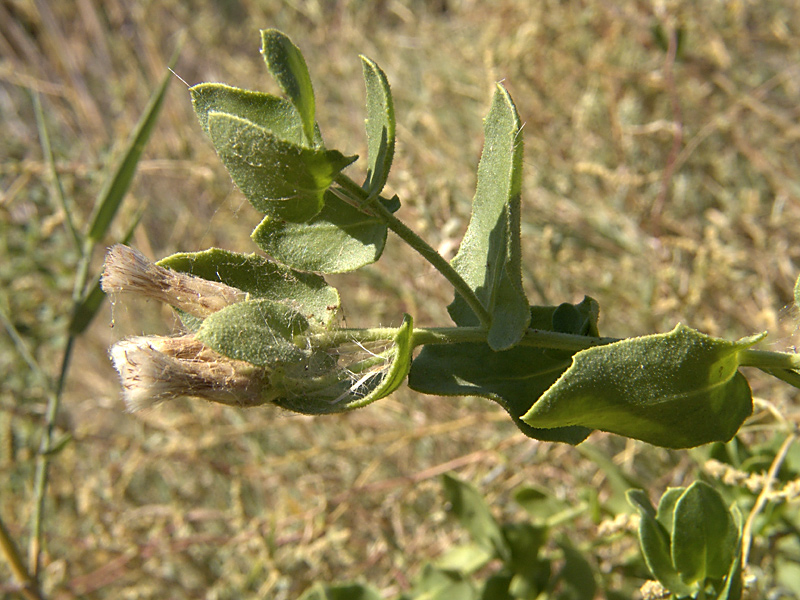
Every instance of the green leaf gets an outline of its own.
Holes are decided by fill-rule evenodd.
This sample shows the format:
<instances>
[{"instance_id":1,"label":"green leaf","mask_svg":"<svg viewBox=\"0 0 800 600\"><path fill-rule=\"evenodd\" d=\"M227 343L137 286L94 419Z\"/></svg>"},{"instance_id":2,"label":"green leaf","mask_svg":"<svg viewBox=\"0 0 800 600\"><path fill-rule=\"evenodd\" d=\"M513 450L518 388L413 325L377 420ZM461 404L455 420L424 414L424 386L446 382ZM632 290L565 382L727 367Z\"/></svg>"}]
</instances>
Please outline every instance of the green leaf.
<instances>
[{"instance_id":1,"label":"green leaf","mask_svg":"<svg viewBox=\"0 0 800 600\"><path fill-rule=\"evenodd\" d=\"M472 600L476 598L476 591L464 575L456 571L439 569L430 564L426 564L409 595L400 597L417 600Z\"/></svg>"},{"instance_id":2,"label":"green leaf","mask_svg":"<svg viewBox=\"0 0 800 600\"><path fill-rule=\"evenodd\" d=\"M248 362L254 365L273 368L302 361L308 356L292 342L293 337L305 331L308 327L308 321L299 314L286 306L268 299L261 298L233 304L211 315L204 320L196 335L198 339L219 353L231 358Z\"/></svg>"},{"instance_id":3,"label":"green leaf","mask_svg":"<svg viewBox=\"0 0 800 600\"><path fill-rule=\"evenodd\" d=\"M404 320L393 341L391 365L376 387L365 397L359 400L355 399L349 404L354 408L364 406L389 395L401 386L408 374L411 364L413 321L410 315L405 315Z\"/></svg>"},{"instance_id":4,"label":"green leaf","mask_svg":"<svg viewBox=\"0 0 800 600\"><path fill-rule=\"evenodd\" d=\"M369 369L353 371L354 366L332 369L324 360L326 353L312 352L305 362L297 366L293 372L287 372L284 386L289 393L273 402L283 408L305 414L327 414L344 412L365 406L389 395L401 385L407 376L411 361L413 324L411 317L406 315L389 349L381 354L372 354L368 362ZM318 364L328 371L321 376L316 376L316 369L308 366ZM319 360L320 353L324 357Z\"/></svg>"},{"instance_id":5,"label":"green leaf","mask_svg":"<svg viewBox=\"0 0 800 600\"><path fill-rule=\"evenodd\" d=\"M544 441L557 441L575 444L582 442L592 430L585 427L570 427L547 429L533 427L520 419L543 393L554 384L571 363L571 353L518 345L509 350L495 352L487 344L475 342L424 346L412 365L408 382L409 387L422 393L447 396L462 395L476 395L495 401L506 410L523 433L530 437ZM531 328L553 331L553 317L557 307L530 307ZM596 321L597 304L587 297L583 302L575 306L583 313Z\"/></svg>"},{"instance_id":6,"label":"green leaf","mask_svg":"<svg viewBox=\"0 0 800 600\"><path fill-rule=\"evenodd\" d=\"M477 489L449 474L443 474L442 479L446 499L450 503L452 513L467 531L473 541L489 551L493 552L501 559L506 560L510 559L510 550L501 526L493 516L489 507Z\"/></svg>"},{"instance_id":7,"label":"green leaf","mask_svg":"<svg viewBox=\"0 0 800 600\"><path fill-rule=\"evenodd\" d=\"M714 441L726 441L732 438L752 411L752 398L747 380L738 371L738 354L764 337L755 336L734 342L710 337L679 324L672 332L629 339L581 351L574 355L571 366L550 389L545 392L521 419L530 426L545 428L577 425L599 429L669 448L692 447Z\"/></svg>"},{"instance_id":8,"label":"green leaf","mask_svg":"<svg viewBox=\"0 0 800 600\"><path fill-rule=\"evenodd\" d=\"M265 298L300 312L305 319L318 326L327 327L331 325L339 309L340 299L336 289L328 285L321 276L299 272L277 264L255 254L240 254L216 248L200 252L175 254L157 262L159 266L190 274L210 281L221 282L241 290L256 298Z\"/></svg>"},{"instance_id":9,"label":"green leaf","mask_svg":"<svg viewBox=\"0 0 800 600\"><path fill-rule=\"evenodd\" d=\"M393 102L390 87L386 76L376 63L361 55L363 72L366 88L366 102L367 110L366 129L368 145L368 170L364 187L371 196L379 194L385 185L393 159L395 144L395 119Z\"/></svg>"},{"instance_id":10,"label":"green leaf","mask_svg":"<svg viewBox=\"0 0 800 600\"><path fill-rule=\"evenodd\" d=\"M129 188L137 167L138 162L157 121L169 83L172 78L172 72L168 70L164 75L159 85L153 93L144 112L128 140L118 163L104 183L97 200L88 233L89 241L98 242L103 238L111 224ZM169 66L174 66L177 56L177 52L171 61Z\"/></svg>"},{"instance_id":11,"label":"green leaf","mask_svg":"<svg viewBox=\"0 0 800 600\"><path fill-rule=\"evenodd\" d=\"M717 600L740 600L743 593L742 566L742 557L740 552L738 552L730 568L725 580L725 585L717 597Z\"/></svg>"},{"instance_id":12,"label":"green leaf","mask_svg":"<svg viewBox=\"0 0 800 600\"><path fill-rule=\"evenodd\" d=\"M246 120L266 130L280 140L302 147L309 147L303 127L303 123L300 115L292 104L284 99L264 93L241 89L217 83L203 83L190 88L192 103L204 132L210 136L209 125L209 114L214 113L221 113ZM321 144L321 139L317 139L317 145Z\"/></svg>"},{"instance_id":13,"label":"green leaf","mask_svg":"<svg viewBox=\"0 0 800 600\"><path fill-rule=\"evenodd\" d=\"M656 518L656 512L644 491L636 489L628 490L627 497L629 502L640 513L639 537L641 549L646 563L652 574L665 588L678 595L687 596L692 593L692 589L683 582L673 564L670 551L671 545L669 533Z\"/></svg>"},{"instance_id":14,"label":"green leaf","mask_svg":"<svg viewBox=\"0 0 800 600\"><path fill-rule=\"evenodd\" d=\"M739 544L739 531L727 506L719 493L711 486L698 480L687 488L675 504L671 551L673 563L686 583L702 582L705 578L722 579L729 571Z\"/></svg>"},{"instance_id":15,"label":"green leaf","mask_svg":"<svg viewBox=\"0 0 800 600\"><path fill-rule=\"evenodd\" d=\"M268 69L283 91L289 98L301 116L304 131L309 144L314 140L315 120L315 100L311 80L305 60L301 52L286 35L274 29L261 30L262 44L261 51Z\"/></svg>"},{"instance_id":16,"label":"green leaf","mask_svg":"<svg viewBox=\"0 0 800 600\"><path fill-rule=\"evenodd\" d=\"M505 89L498 84L488 116L485 120L485 143L478 170L478 178L470 222L452 265L474 291L492 317L488 338L489 346L495 351L508 349L518 343L528 326L530 317L528 305L521 283L520 202L523 147L520 120L513 102ZM478 318L458 294L448 309L455 323L460 326L478 325Z\"/></svg>"},{"instance_id":17,"label":"green leaf","mask_svg":"<svg viewBox=\"0 0 800 600\"><path fill-rule=\"evenodd\" d=\"M685 491L686 487L674 487L666 490L660 499L656 515L656 518L668 533L673 530L674 512L676 504Z\"/></svg>"},{"instance_id":18,"label":"green leaf","mask_svg":"<svg viewBox=\"0 0 800 600\"><path fill-rule=\"evenodd\" d=\"M593 600L597 587L592 568L586 559L566 538L562 538L558 543L564 555L564 564L557 577L561 580L561 591L558 597L564 600Z\"/></svg>"},{"instance_id":19,"label":"green leaf","mask_svg":"<svg viewBox=\"0 0 800 600\"><path fill-rule=\"evenodd\" d=\"M257 210L289 221L300 222L309 220L322 209L324 194L337 174L345 167L353 162L357 157L346 157L337 151L320 148L311 149L285 141L250 121L224 113L211 111L208 115L209 135L220 157L238 187Z\"/></svg>"},{"instance_id":20,"label":"green leaf","mask_svg":"<svg viewBox=\"0 0 800 600\"><path fill-rule=\"evenodd\" d=\"M505 562L506 568L516 574L520 574L527 577L532 574L532 568L537 562L537 558L541 549L547 540L548 531L547 527L534 525L526 522L520 523L504 523L501 528L506 544L509 549L509 557Z\"/></svg>"},{"instance_id":21,"label":"green leaf","mask_svg":"<svg viewBox=\"0 0 800 600\"><path fill-rule=\"evenodd\" d=\"M471 574L485 566L490 561L495 558L495 552L475 543L470 543L453 547L446 550L444 555L437 559L436 566L440 569L451 571L456 571L466 574Z\"/></svg>"},{"instance_id":22,"label":"green leaf","mask_svg":"<svg viewBox=\"0 0 800 600\"><path fill-rule=\"evenodd\" d=\"M267 215L253 232L251 238L265 252L281 263L300 270L324 273L339 273L351 271L376 261L384 250L388 227L381 221L358 210L330 192L326 192L324 198L324 208L307 223L290 223Z\"/></svg>"},{"instance_id":23,"label":"green leaf","mask_svg":"<svg viewBox=\"0 0 800 600\"><path fill-rule=\"evenodd\" d=\"M535 524L542 525L547 522L550 518L558 514L563 513L572 509L572 505L556 497L552 490L544 486L534 485L527 485L514 490L514 499L532 518Z\"/></svg>"},{"instance_id":24,"label":"green leaf","mask_svg":"<svg viewBox=\"0 0 800 600\"><path fill-rule=\"evenodd\" d=\"M627 491L633 487L641 487L641 483L623 471L605 451L587 442L578 446L578 451L586 458L592 461L605 473L607 481L612 493L604 501L604 505L616 514L628 511Z\"/></svg>"},{"instance_id":25,"label":"green leaf","mask_svg":"<svg viewBox=\"0 0 800 600\"><path fill-rule=\"evenodd\" d=\"M355 583L348 584L326 585L318 582L306 591L300 596L299 600L381 600L382 596L376 589L368 585Z\"/></svg>"}]
</instances>

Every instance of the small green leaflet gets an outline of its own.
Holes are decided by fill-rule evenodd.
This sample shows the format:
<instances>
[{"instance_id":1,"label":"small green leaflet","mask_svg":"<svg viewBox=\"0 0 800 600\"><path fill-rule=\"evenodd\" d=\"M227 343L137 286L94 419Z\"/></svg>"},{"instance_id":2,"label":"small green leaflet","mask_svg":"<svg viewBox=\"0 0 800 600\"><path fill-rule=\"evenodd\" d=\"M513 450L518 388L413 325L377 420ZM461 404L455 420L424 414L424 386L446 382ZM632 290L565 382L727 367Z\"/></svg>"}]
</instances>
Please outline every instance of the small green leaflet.
<instances>
[{"instance_id":1,"label":"small green leaflet","mask_svg":"<svg viewBox=\"0 0 800 600\"><path fill-rule=\"evenodd\" d=\"M317 130L314 144L309 145L304 132L301 116L289 101L272 95L255 91L241 89L218 83L203 83L189 88L193 107L204 132L210 136L208 118L210 113L223 113L246 120L264 129L279 139L301 147L310 147L322 145L322 141Z\"/></svg>"},{"instance_id":2,"label":"small green leaflet","mask_svg":"<svg viewBox=\"0 0 800 600\"><path fill-rule=\"evenodd\" d=\"M364 187L370 195L376 195L380 193L384 186L388 177L393 158L395 145L395 119L393 102L388 81L385 75L378 65L366 57L361 56L364 77L366 88L366 101L367 111L366 128L368 144L368 172Z\"/></svg>"},{"instance_id":3,"label":"small green leaflet","mask_svg":"<svg viewBox=\"0 0 800 600\"><path fill-rule=\"evenodd\" d=\"M275 29L261 30L262 44L261 51L268 69L300 114L306 138L310 144L314 138L315 128L315 100L311 80L305 60L301 52L286 35Z\"/></svg>"},{"instance_id":4,"label":"small green leaflet","mask_svg":"<svg viewBox=\"0 0 800 600\"><path fill-rule=\"evenodd\" d=\"M233 304L211 315L204 320L196 335L199 340L217 352L233 359L245 361L257 366L266 367L279 367L284 364L297 363L305 358L306 354L292 342L293 336L305 331L309 325L307 320L284 304L261 298Z\"/></svg>"},{"instance_id":5,"label":"small green leaflet","mask_svg":"<svg viewBox=\"0 0 800 600\"><path fill-rule=\"evenodd\" d=\"M520 221L520 200L523 145L520 133L521 124L515 107L507 91L499 84L494 95L491 108L484 122L485 142L478 170L478 178L470 222L452 265L473 290L492 317L487 343L495 351L508 349L518 343L528 326L530 317L528 303L522 288L521 274ZM464 299L457 295L448 308L451 316L458 326L478 325L478 320Z\"/></svg>"},{"instance_id":6,"label":"small green leaflet","mask_svg":"<svg viewBox=\"0 0 800 600\"><path fill-rule=\"evenodd\" d=\"M209 112L208 117L208 131L214 146L237 186L257 210L293 222L307 221L322 210L324 194L338 173L358 157L344 157L339 151L304 147L282 140L263 128L245 119L221 112Z\"/></svg>"},{"instance_id":7,"label":"small green leaflet","mask_svg":"<svg viewBox=\"0 0 800 600\"><path fill-rule=\"evenodd\" d=\"M269 216L265 217L251 235L252 240L265 252L281 263L298 270L322 273L339 273L352 271L378 260L384 249L387 236L387 226L381 221L358 210L329 191L324 195L324 206L318 214L305 223L292 223Z\"/></svg>"}]
</instances>

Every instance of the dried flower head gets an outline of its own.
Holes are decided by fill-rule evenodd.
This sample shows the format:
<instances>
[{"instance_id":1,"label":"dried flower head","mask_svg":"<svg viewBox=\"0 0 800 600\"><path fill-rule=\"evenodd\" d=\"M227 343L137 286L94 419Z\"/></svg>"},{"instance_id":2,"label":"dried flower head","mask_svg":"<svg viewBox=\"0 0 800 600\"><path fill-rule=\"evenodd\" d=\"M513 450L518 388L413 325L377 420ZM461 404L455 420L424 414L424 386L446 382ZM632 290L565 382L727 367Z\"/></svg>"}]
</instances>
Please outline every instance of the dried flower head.
<instances>
[{"instance_id":1,"label":"dried flower head","mask_svg":"<svg viewBox=\"0 0 800 600\"><path fill-rule=\"evenodd\" d=\"M186 396L198 397L211 401L241 407L257 406L271 401L277 396L269 381L269 371L246 362L230 359L215 352L191 335L176 337L161 337L157 336L135 337L119 342L111 348L110 352L113 363L121 378L126 406L132 413L160 402Z\"/></svg>"},{"instance_id":2,"label":"dried flower head","mask_svg":"<svg viewBox=\"0 0 800 600\"><path fill-rule=\"evenodd\" d=\"M228 306L246 299L248 294L238 289L219 282L215 282L161 267L151 262L139 252L129 247L119 244L112 247L107 253L101 283L103 291L109 294L130 292L139 294L171 305L197 317L203 318Z\"/></svg>"}]
</instances>

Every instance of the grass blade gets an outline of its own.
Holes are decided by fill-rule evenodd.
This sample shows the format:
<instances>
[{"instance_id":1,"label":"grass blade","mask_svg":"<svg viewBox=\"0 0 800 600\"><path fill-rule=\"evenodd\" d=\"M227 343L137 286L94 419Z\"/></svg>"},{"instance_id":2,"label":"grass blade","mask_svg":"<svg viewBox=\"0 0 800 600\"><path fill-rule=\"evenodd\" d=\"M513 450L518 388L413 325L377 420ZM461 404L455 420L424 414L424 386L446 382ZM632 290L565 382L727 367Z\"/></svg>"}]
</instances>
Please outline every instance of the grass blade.
<instances>
[{"instance_id":1,"label":"grass blade","mask_svg":"<svg viewBox=\"0 0 800 600\"><path fill-rule=\"evenodd\" d=\"M76 230L70 209L67 204L63 188L55 166L55 160L53 155L48 132L46 126L40 98L38 92L32 92L33 105L34 109L43 157L48 167L50 174L52 193L57 199L64 213L65 224L76 248L80 250L82 246L82 242L80 236Z\"/></svg>"},{"instance_id":2,"label":"grass blade","mask_svg":"<svg viewBox=\"0 0 800 600\"><path fill-rule=\"evenodd\" d=\"M120 161L117 165L112 174L106 181L98 198L88 235L89 239L95 243L101 240L110 226L129 188L137 167L138 162L157 120L169 83L172 77L172 72L167 70L158 87L152 95L142 116L128 141ZM178 55L177 50L170 62L170 68L174 66Z\"/></svg>"}]
</instances>

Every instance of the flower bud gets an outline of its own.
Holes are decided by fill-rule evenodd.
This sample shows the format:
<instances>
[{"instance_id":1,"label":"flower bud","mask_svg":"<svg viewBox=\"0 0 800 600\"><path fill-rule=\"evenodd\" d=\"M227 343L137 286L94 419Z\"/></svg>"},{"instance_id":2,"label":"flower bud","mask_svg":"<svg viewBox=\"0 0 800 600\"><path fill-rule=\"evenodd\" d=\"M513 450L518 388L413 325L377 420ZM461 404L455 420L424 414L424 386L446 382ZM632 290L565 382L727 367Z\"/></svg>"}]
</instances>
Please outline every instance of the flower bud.
<instances>
[{"instance_id":1,"label":"flower bud","mask_svg":"<svg viewBox=\"0 0 800 600\"><path fill-rule=\"evenodd\" d=\"M215 282L161 267L149 261L140 252L118 243L107 252L101 283L103 291L108 294L128 292L135 293L169 304L194 316L204 318L232 304L245 300L248 296L245 292L220 282Z\"/></svg>"}]
</instances>

